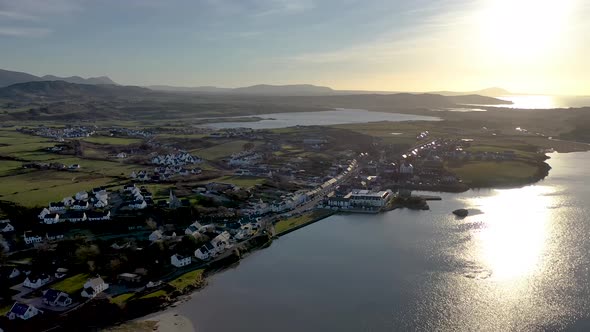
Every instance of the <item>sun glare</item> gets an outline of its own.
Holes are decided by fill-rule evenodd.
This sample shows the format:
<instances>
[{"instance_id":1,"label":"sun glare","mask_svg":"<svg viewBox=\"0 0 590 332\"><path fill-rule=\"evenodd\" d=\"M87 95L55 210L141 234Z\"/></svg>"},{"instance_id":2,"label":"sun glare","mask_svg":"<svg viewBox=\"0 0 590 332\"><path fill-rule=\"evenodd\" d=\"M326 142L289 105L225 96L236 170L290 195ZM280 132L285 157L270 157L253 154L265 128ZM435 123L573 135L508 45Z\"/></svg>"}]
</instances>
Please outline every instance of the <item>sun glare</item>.
<instances>
[{"instance_id":1,"label":"sun glare","mask_svg":"<svg viewBox=\"0 0 590 332\"><path fill-rule=\"evenodd\" d=\"M539 268L540 259L544 249L547 236L547 223L549 219L548 207L552 204L552 197L548 195L553 189L546 187L526 187L521 189L497 190L496 195L475 199L471 202L485 213L480 217L485 219L486 227L476 234L477 242L477 254L487 266L494 280L511 280L531 274Z\"/></svg>"},{"instance_id":2,"label":"sun glare","mask_svg":"<svg viewBox=\"0 0 590 332\"><path fill-rule=\"evenodd\" d=\"M510 61L530 61L541 60L546 57L547 53L559 48L567 29L567 21L572 12L576 0L563 0L559 1L549 0L489 0L478 18L481 25L481 41L485 49L491 52L493 56Z\"/></svg>"}]
</instances>

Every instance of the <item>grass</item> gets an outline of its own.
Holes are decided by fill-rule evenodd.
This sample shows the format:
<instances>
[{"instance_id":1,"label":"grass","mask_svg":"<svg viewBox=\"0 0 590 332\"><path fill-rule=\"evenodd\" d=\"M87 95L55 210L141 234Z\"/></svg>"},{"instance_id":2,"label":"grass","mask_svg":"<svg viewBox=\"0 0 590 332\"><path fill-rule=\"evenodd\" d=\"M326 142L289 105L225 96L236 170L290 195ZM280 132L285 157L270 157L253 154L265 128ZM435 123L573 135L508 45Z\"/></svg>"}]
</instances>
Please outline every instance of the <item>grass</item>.
<instances>
[{"instance_id":1,"label":"grass","mask_svg":"<svg viewBox=\"0 0 590 332\"><path fill-rule=\"evenodd\" d=\"M0 199L15 202L28 207L43 206L47 205L50 201L60 200L64 197L70 196L82 190L89 190L94 187L106 185L112 182L114 178L106 177L100 177L90 176L82 173L74 172L42 171L29 171L25 173L7 177L0 178L2 185L0 185Z\"/></svg>"},{"instance_id":2,"label":"grass","mask_svg":"<svg viewBox=\"0 0 590 332\"><path fill-rule=\"evenodd\" d=\"M518 161L503 161L499 162L477 161L472 161L456 166L447 166L449 170L457 175L468 185L485 187L494 185L499 186L517 184L526 182L535 176L539 171L539 167L533 163Z\"/></svg>"},{"instance_id":3,"label":"grass","mask_svg":"<svg viewBox=\"0 0 590 332\"><path fill-rule=\"evenodd\" d=\"M332 214L332 212L328 210L316 210L304 214L300 216L290 218L277 222L274 226L276 234L280 234L287 231L305 224L310 222L324 218Z\"/></svg>"},{"instance_id":4,"label":"grass","mask_svg":"<svg viewBox=\"0 0 590 332\"><path fill-rule=\"evenodd\" d=\"M234 185L242 187L251 187L263 183L267 180L264 178L245 176L224 176L210 181L213 182L217 182L234 184Z\"/></svg>"},{"instance_id":5,"label":"grass","mask_svg":"<svg viewBox=\"0 0 590 332\"><path fill-rule=\"evenodd\" d=\"M184 274L178 278L173 280L169 282L170 285L181 291L195 284L195 282L201 281L204 270L205 269L198 269Z\"/></svg>"},{"instance_id":6,"label":"grass","mask_svg":"<svg viewBox=\"0 0 590 332\"><path fill-rule=\"evenodd\" d=\"M111 303L118 304L116 305L121 305L135 295L135 293L125 293L120 295L119 295L111 299Z\"/></svg>"},{"instance_id":7,"label":"grass","mask_svg":"<svg viewBox=\"0 0 590 332\"><path fill-rule=\"evenodd\" d=\"M168 293L164 290L160 290L153 292L140 297L140 299L145 299L156 298L167 297L168 295Z\"/></svg>"},{"instance_id":8,"label":"grass","mask_svg":"<svg viewBox=\"0 0 590 332\"><path fill-rule=\"evenodd\" d=\"M213 146L208 148L190 151L196 154L202 158L215 161L231 155L231 154L239 152L244 150L244 144L248 143L248 141L240 140L235 140L237 141L232 141ZM256 145L261 143L251 142Z\"/></svg>"},{"instance_id":9,"label":"grass","mask_svg":"<svg viewBox=\"0 0 590 332\"><path fill-rule=\"evenodd\" d=\"M8 305L0 307L0 316L4 316L9 312L12 307L12 304Z\"/></svg>"},{"instance_id":10,"label":"grass","mask_svg":"<svg viewBox=\"0 0 590 332\"><path fill-rule=\"evenodd\" d=\"M142 139L134 138L122 138L118 137L100 136L92 136L82 139L82 140L86 142L99 144L112 145L129 145L138 143L142 142Z\"/></svg>"},{"instance_id":11,"label":"grass","mask_svg":"<svg viewBox=\"0 0 590 332\"><path fill-rule=\"evenodd\" d=\"M61 291L65 292L71 295L80 292L83 288L83 286L89 278L89 274L81 273L65 279L59 282L52 285L51 288Z\"/></svg>"}]
</instances>

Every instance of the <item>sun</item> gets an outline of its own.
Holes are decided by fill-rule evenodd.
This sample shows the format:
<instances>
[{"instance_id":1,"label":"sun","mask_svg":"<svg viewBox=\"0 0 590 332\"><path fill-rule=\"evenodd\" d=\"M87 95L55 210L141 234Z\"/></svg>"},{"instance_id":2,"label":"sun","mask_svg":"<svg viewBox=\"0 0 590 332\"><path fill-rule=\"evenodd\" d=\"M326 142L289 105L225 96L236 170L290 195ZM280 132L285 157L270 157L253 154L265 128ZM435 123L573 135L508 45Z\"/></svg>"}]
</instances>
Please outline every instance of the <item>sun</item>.
<instances>
[{"instance_id":1,"label":"sun","mask_svg":"<svg viewBox=\"0 0 590 332\"><path fill-rule=\"evenodd\" d=\"M533 61L544 58L552 52L558 50L562 42L566 36L568 21L574 9L576 0L487 0L478 18L481 29L480 34L480 40L484 49L500 60L523 61Z\"/></svg>"}]
</instances>

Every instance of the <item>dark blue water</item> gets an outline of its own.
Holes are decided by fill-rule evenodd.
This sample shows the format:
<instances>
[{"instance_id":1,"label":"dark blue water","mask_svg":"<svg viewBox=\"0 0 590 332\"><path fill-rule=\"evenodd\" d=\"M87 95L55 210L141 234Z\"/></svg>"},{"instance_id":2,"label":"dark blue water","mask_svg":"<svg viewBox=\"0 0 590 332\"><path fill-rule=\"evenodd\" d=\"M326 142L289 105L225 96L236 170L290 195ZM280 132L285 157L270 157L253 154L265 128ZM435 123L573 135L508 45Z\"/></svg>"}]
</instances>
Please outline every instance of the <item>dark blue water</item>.
<instances>
[{"instance_id":1,"label":"dark blue water","mask_svg":"<svg viewBox=\"0 0 590 332\"><path fill-rule=\"evenodd\" d=\"M420 212L399 210L379 215L340 215L331 217L279 239L269 248L255 253L243 260L237 267L211 277L207 287L173 310L190 318L198 331L381 331L404 330L439 331L480 331L589 330L590 304L590 153L552 154L550 176L539 184L518 189L473 191L462 194L442 194L443 201L430 203L431 211ZM454 217L450 211L467 206L472 212L465 220Z\"/></svg>"}]
</instances>

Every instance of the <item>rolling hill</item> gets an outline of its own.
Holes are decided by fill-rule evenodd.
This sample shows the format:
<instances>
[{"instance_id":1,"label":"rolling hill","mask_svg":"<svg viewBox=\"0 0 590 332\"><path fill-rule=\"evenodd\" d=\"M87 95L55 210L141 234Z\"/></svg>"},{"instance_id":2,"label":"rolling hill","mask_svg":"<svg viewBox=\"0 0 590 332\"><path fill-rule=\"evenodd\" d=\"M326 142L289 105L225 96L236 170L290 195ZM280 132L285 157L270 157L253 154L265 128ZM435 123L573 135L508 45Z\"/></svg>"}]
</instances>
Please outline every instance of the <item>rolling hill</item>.
<instances>
[{"instance_id":1,"label":"rolling hill","mask_svg":"<svg viewBox=\"0 0 590 332\"><path fill-rule=\"evenodd\" d=\"M18 101L58 100L71 99L88 99L120 97L138 97L145 96L151 93L151 90L142 87L110 85L104 84L99 85L70 83L63 81L36 81L14 84L6 87L0 88L0 98Z\"/></svg>"},{"instance_id":2,"label":"rolling hill","mask_svg":"<svg viewBox=\"0 0 590 332\"><path fill-rule=\"evenodd\" d=\"M83 78L78 76L64 77L60 77L52 75L46 75L41 77L22 72L12 71L0 69L0 87L4 87L20 83L43 81L64 81L69 83L82 84L90 84L94 85L103 84L110 84L114 85L117 84L108 77L104 76L97 77Z\"/></svg>"}]
</instances>

